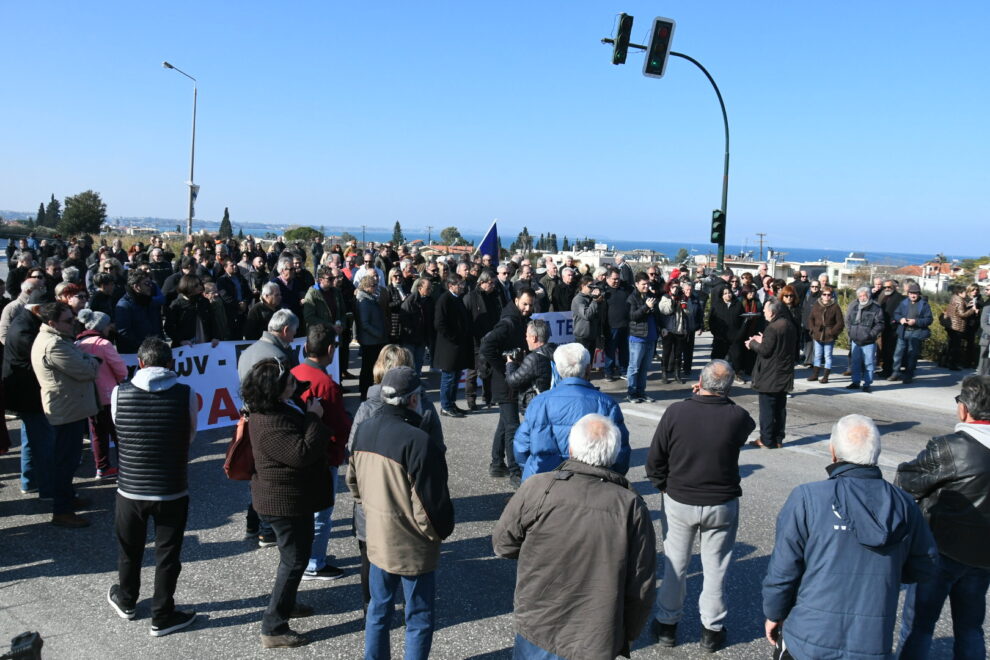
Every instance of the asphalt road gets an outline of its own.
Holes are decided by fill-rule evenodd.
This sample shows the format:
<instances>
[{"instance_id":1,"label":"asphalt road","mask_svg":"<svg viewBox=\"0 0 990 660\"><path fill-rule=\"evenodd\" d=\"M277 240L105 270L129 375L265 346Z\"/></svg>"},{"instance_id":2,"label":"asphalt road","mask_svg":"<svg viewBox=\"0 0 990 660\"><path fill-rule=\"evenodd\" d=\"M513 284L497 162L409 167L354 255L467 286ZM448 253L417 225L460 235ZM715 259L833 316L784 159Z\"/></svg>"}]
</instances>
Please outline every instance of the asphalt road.
<instances>
[{"instance_id":1,"label":"asphalt road","mask_svg":"<svg viewBox=\"0 0 990 660\"><path fill-rule=\"evenodd\" d=\"M243 539L247 484L225 480L221 466L230 431L211 431L198 435L190 464L191 506L176 601L180 608L194 608L201 616L191 628L164 638L149 637L152 552L146 552L142 594L136 621L120 620L105 602L107 588L115 579L115 545L112 526L114 486L96 482L89 452L76 478L81 492L95 501L86 513L94 525L79 531L51 527L47 505L19 493L17 449L0 458L0 641L26 630L39 630L45 641L44 658L188 658L311 657L356 659L364 653L357 546L350 532L351 501L346 492L338 494L330 551L347 575L331 583L303 582L299 599L316 607L316 615L293 624L313 640L306 648L264 652L259 641L261 613L269 596L278 559L276 549L258 549ZM773 542L775 518L784 499L796 485L826 477L829 427L841 416L854 411L874 417L883 433L882 467L890 479L898 462L913 457L931 436L951 430L959 373L941 372L926 364L916 384L909 388L880 384L872 395L842 389L849 378L835 377L831 386L805 383L800 370L794 398L788 401L788 437L784 449L773 451L747 447L740 456L744 493L734 561L727 578L728 644L719 656L730 658L768 658L770 648L764 640L760 588ZM498 417L495 408L459 420L443 419L457 523L453 536L445 542L438 576L437 623L433 658L491 660L511 657L514 562L495 558L489 533L512 492L506 479L491 479L487 473L490 440ZM659 399L655 404L623 405L633 449L630 479L655 512L660 500L644 476L643 466L653 431L666 405L687 396L688 385L661 385L651 378L648 390ZM700 632L696 605L701 586L700 564L695 556L689 574L685 617L679 629L680 646L662 652L644 633L637 642L632 657L706 658L697 645ZM937 630L933 657L951 657L950 623L946 611ZM748 387L740 387L732 397L757 417L757 399ZM397 615L392 644L396 657L401 653L402 632ZM603 387L620 397L624 380ZM698 356L708 349L707 335L698 341ZM356 408L357 396L351 393L347 406ZM17 421L8 422L16 439ZM427 380L435 395L436 377Z\"/></svg>"}]
</instances>

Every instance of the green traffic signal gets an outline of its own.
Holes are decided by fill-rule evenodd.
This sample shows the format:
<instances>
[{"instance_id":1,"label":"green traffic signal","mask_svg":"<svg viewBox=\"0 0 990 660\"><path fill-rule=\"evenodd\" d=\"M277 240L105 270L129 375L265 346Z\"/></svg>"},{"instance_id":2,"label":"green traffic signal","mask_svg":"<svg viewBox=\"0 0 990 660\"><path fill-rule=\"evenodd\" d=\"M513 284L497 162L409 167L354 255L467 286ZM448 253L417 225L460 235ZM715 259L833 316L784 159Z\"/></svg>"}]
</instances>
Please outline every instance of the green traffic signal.
<instances>
[{"instance_id":1,"label":"green traffic signal","mask_svg":"<svg viewBox=\"0 0 990 660\"><path fill-rule=\"evenodd\" d=\"M711 243L722 245L724 245L725 239L725 229L726 221L724 212L720 209L715 209L712 214L711 233Z\"/></svg>"},{"instance_id":2,"label":"green traffic signal","mask_svg":"<svg viewBox=\"0 0 990 660\"><path fill-rule=\"evenodd\" d=\"M624 13L620 13L619 18L618 27L614 41L613 50L613 64L616 65L624 64L626 60L634 17Z\"/></svg>"},{"instance_id":3,"label":"green traffic signal","mask_svg":"<svg viewBox=\"0 0 990 660\"><path fill-rule=\"evenodd\" d=\"M674 20L658 17L654 19L647 56L644 61L644 76L661 78L664 74L671 45L675 24Z\"/></svg>"}]
</instances>

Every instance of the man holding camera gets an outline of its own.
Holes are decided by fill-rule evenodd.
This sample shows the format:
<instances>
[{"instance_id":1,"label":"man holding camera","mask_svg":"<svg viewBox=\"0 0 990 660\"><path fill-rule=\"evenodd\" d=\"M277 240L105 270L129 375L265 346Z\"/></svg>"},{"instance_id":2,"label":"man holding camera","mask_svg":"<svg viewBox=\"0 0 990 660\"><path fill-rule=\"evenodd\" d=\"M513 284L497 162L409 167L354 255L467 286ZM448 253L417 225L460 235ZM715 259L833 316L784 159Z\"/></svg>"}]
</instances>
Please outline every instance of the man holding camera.
<instances>
[{"instance_id":1,"label":"man holding camera","mask_svg":"<svg viewBox=\"0 0 990 660\"><path fill-rule=\"evenodd\" d=\"M601 312L604 298L601 286L589 275L585 275L580 280L579 284L580 290L572 301L571 308L573 320L573 331L575 340L587 349L593 360L598 338L601 332Z\"/></svg>"}]
</instances>

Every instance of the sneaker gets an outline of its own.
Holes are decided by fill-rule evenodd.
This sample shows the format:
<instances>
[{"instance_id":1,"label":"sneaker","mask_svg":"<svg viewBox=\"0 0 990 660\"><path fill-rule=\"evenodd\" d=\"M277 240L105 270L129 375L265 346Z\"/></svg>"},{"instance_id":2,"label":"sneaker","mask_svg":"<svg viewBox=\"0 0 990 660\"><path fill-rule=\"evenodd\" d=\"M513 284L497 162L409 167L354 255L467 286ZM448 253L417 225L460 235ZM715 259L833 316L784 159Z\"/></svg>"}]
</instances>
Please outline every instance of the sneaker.
<instances>
[{"instance_id":1,"label":"sneaker","mask_svg":"<svg viewBox=\"0 0 990 660\"><path fill-rule=\"evenodd\" d=\"M635 404L640 402L638 398L631 395L626 395L624 399L625 403L631 403Z\"/></svg>"},{"instance_id":2,"label":"sneaker","mask_svg":"<svg viewBox=\"0 0 990 660\"><path fill-rule=\"evenodd\" d=\"M617 381L619 378L615 376L609 375L610 376L605 376L604 380L609 383Z\"/></svg>"},{"instance_id":3,"label":"sneaker","mask_svg":"<svg viewBox=\"0 0 990 660\"><path fill-rule=\"evenodd\" d=\"M659 645L664 647L673 648L676 644L676 632L677 624L664 624L653 618L651 625L651 634L656 638Z\"/></svg>"},{"instance_id":4,"label":"sneaker","mask_svg":"<svg viewBox=\"0 0 990 660\"><path fill-rule=\"evenodd\" d=\"M626 374L624 373L622 374L620 374L618 378L625 381L628 381L628 378Z\"/></svg>"},{"instance_id":5,"label":"sneaker","mask_svg":"<svg viewBox=\"0 0 990 660\"><path fill-rule=\"evenodd\" d=\"M324 567L316 571L305 571L302 577L302 581L310 581L317 580L326 581L339 579L341 577L345 574L343 570L327 563Z\"/></svg>"},{"instance_id":6,"label":"sneaker","mask_svg":"<svg viewBox=\"0 0 990 660\"><path fill-rule=\"evenodd\" d=\"M703 650L713 653L719 650L724 644L726 640L727 632L725 628L718 630L711 630L703 627L699 644Z\"/></svg>"},{"instance_id":7,"label":"sneaker","mask_svg":"<svg viewBox=\"0 0 990 660\"><path fill-rule=\"evenodd\" d=\"M311 606L303 603L297 602L290 613L289 618L304 618L314 615L314 608Z\"/></svg>"},{"instance_id":8,"label":"sneaker","mask_svg":"<svg viewBox=\"0 0 990 660\"><path fill-rule=\"evenodd\" d=\"M656 401L653 397L644 394L639 397L638 398L640 403L652 403Z\"/></svg>"},{"instance_id":9,"label":"sneaker","mask_svg":"<svg viewBox=\"0 0 990 660\"><path fill-rule=\"evenodd\" d=\"M104 470L97 469L96 479L116 479L118 475L118 468L114 467L111 467Z\"/></svg>"},{"instance_id":10,"label":"sneaker","mask_svg":"<svg viewBox=\"0 0 990 660\"><path fill-rule=\"evenodd\" d=\"M454 407L449 409L445 408L441 408L440 414L443 416L455 418L462 418L466 415L458 408Z\"/></svg>"},{"instance_id":11,"label":"sneaker","mask_svg":"<svg viewBox=\"0 0 990 660\"><path fill-rule=\"evenodd\" d=\"M154 637L159 637L167 635L190 626L196 619L196 613L191 611L187 612L175 610L169 616L164 623L158 624L152 624L150 631L150 635Z\"/></svg>"},{"instance_id":12,"label":"sneaker","mask_svg":"<svg viewBox=\"0 0 990 660\"><path fill-rule=\"evenodd\" d=\"M64 513L62 514L55 514L52 516L51 523L56 526L68 528L82 528L87 527L91 524L89 520L74 513Z\"/></svg>"},{"instance_id":13,"label":"sneaker","mask_svg":"<svg viewBox=\"0 0 990 660\"><path fill-rule=\"evenodd\" d=\"M306 644L309 640L302 635L290 629L286 633L278 635L261 635L262 648L287 648L298 647Z\"/></svg>"},{"instance_id":14,"label":"sneaker","mask_svg":"<svg viewBox=\"0 0 990 660\"><path fill-rule=\"evenodd\" d=\"M120 589L119 585L115 584L109 588L107 595L107 599L109 603L119 616L124 619L131 620L135 618L136 610L135 606L125 607L120 601L119 593Z\"/></svg>"},{"instance_id":15,"label":"sneaker","mask_svg":"<svg viewBox=\"0 0 990 660\"><path fill-rule=\"evenodd\" d=\"M498 464L496 465L491 465L489 468L489 473L490 477L499 478L504 478L509 476L509 472L507 467L503 464Z\"/></svg>"},{"instance_id":16,"label":"sneaker","mask_svg":"<svg viewBox=\"0 0 990 660\"><path fill-rule=\"evenodd\" d=\"M37 488L21 488L20 491L22 495L27 495L39 493Z\"/></svg>"},{"instance_id":17,"label":"sneaker","mask_svg":"<svg viewBox=\"0 0 990 660\"><path fill-rule=\"evenodd\" d=\"M260 534L258 537L258 547L261 548L271 547L277 545L277 540L276 536L273 532L266 534Z\"/></svg>"}]
</instances>

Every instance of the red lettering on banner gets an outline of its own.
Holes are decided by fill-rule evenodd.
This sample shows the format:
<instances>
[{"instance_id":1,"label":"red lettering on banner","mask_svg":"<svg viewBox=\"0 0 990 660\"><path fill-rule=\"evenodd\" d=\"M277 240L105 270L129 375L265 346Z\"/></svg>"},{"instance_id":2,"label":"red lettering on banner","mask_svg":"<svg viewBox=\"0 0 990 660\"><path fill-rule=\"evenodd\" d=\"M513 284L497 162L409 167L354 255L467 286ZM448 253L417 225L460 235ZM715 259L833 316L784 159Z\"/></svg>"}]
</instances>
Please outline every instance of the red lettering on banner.
<instances>
[{"instance_id":1,"label":"red lettering on banner","mask_svg":"<svg viewBox=\"0 0 990 660\"><path fill-rule=\"evenodd\" d=\"M215 392L207 423L211 426L217 423L218 419L223 417L236 422L240 416L237 407L231 397L227 388L218 388Z\"/></svg>"},{"instance_id":2,"label":"red lettering on banner","mask_svg":"<svg viewBox=\"0 0 990 660\"><path fill-rule=\"evenodd\" d=\"M201 395L197 392L195 394L197 401L197 412L201 411L203 408L203 399Z\"/></svg>"}]
</instances>

